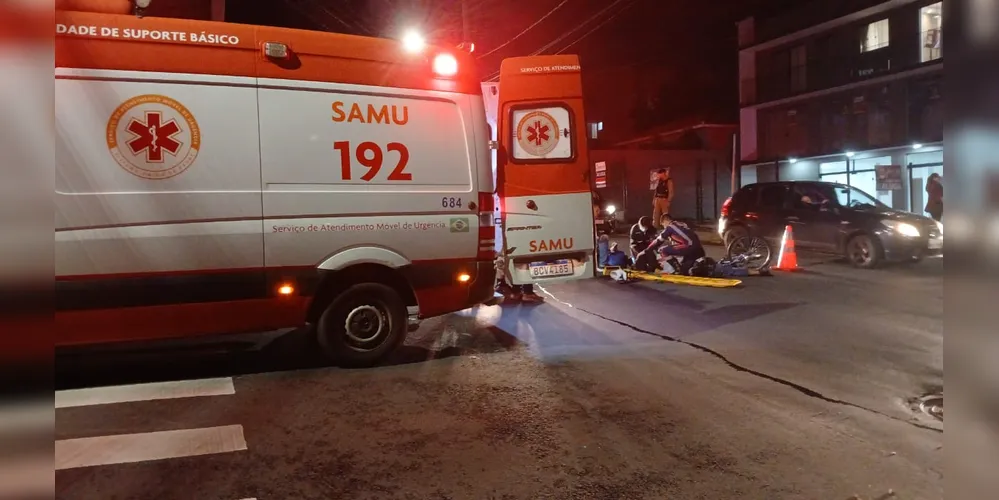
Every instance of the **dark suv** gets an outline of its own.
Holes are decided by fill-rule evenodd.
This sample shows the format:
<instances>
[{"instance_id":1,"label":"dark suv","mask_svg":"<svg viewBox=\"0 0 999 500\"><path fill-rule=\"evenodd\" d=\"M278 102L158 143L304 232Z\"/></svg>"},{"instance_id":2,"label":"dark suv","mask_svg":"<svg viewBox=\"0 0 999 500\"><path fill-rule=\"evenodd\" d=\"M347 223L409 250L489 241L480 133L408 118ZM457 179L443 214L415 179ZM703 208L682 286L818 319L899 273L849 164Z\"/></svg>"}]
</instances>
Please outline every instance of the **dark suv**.
<instances>
[{"instance_id":1,"label":"dark suv","mask_svg":"<svg viewBox=\"0 0 999 500\"><path fill-rule=\"evenodd\" d=\"M727 243L742 235L763 236L777 248L786 226L791 225L797 248L843 255L856 267L873 268L883 261L918 261L925 257L943 255L943 225L930 218L890 208L873 197L857 188L841 184L811 181L785 181L779 182L750 184L742 188L724 203L719 221L719 232Z\"/></svg>"}]
</instances>

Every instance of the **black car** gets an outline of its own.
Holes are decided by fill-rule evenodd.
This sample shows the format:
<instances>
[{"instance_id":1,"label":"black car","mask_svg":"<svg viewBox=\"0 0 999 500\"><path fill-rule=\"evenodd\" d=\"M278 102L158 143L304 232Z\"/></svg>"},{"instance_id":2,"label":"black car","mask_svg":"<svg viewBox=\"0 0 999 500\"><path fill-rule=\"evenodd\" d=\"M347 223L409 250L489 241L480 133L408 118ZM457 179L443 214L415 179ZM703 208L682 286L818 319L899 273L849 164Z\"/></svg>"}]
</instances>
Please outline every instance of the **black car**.
<instances>
[{"instance_id":1,"label":"black car","mask_svg":"<svg viewBox=\"0 0 999 500\"><path fill-rule=\"evenodd\" d=\"M761 236L767 239L777 248L786 226L791 225L797 248L843 255L856 267L872 268L884 261L918 261L925 257L941 256L943 251L943 224L927 217L891 208L859 189L842 184L812 181L783 181L751 184L740 189L724 203L719 221L719 232L727 243L742 235Z\"/></svg>"}]
</instances>

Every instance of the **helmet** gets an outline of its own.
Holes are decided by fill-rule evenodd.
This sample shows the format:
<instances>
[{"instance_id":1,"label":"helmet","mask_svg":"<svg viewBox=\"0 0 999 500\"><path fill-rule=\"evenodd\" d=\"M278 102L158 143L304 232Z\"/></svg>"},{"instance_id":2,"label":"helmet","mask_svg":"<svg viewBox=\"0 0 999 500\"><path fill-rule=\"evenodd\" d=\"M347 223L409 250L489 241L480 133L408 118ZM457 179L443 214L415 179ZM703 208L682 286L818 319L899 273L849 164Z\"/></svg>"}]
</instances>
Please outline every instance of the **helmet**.
<instances>
[{"instance_id":1,"label":"helmet","mask_svg":"<svg viewBox=\"0 0 999 500\"><path fill-rule=\"evenodd\" d=\"M715 260L709 257L701 257L694 262L689 272L690 276L705 277L711 277L714 275L716 264L717 264Z\"/></svg>"}]
</instances>

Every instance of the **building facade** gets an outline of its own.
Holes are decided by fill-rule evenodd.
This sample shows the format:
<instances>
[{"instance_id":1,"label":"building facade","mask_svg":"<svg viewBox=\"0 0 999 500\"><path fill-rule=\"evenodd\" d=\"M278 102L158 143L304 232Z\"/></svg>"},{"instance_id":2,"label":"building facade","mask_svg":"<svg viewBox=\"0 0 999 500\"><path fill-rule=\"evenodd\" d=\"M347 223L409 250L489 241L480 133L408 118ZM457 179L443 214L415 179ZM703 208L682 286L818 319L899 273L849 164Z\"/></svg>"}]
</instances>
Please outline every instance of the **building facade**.
<instances>
[{"instance_id":1,"label":"building facade","mask_svg":"<svg viewBox=\"0 0 999 500\"><path fill-rule=\"evenodd\" d=\"M740 115L740 139L739 152L741 184L777 180L822 180L854 185L895 208L921 213L925 204L925 180L931 173L943 174L943 62L942 31L945 2L930 0L825 0L771 19L747 19L739 23Z\"/></svg>"},{"instance_id":2,"label":"building facade","mask_svg":"<svg viewBox=\"0 0 999 500\"><path fill-rule=\"evenodd\" d=\"M594 187L605 202L614 205L628 224L636 222L640 216L653 215L654 173L661 168L667 168L674 184L675 194L670 213L676 218L696 223L717 220L723 203L731 193L731 157L727 151L705 150L608 149L589 151L592 178L597 178L597 167L603 169L605 182Z\"/></svg>"},{"instance_id":3,"label":"building facade","mask_svg":"<svg viewBox=\"0 0 999 500\"><path fill-rule=\"evenodd\" d=\"M589 155L593 179L598 179L598 168L603 172L602 181L595 183L595 188L605 201L624 213L620 215L628 223L635 223L641 215L651 215L655 172L662 168L667 168L676 190L670 213L680 219L696 223L717 220L722 204L732 192L733 139L738 128L736 124L710 123L691 120L652 128L634 137L604 147L594 144L592 133L599 135L600 122L588 123L591 138Z\"/></svg>"}]
</instances>

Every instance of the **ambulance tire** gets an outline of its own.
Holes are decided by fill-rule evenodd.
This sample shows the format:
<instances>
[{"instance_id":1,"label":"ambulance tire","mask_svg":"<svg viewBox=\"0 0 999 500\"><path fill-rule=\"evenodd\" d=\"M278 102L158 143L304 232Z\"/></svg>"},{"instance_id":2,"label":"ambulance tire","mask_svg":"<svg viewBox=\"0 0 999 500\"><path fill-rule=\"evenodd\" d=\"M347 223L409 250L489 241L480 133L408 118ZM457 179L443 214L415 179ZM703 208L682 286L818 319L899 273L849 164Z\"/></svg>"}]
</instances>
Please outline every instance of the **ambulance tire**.
<instances>
[{"instance_id":1,"label":"ambulance tire","mask_svg":"<svg viewBox=\"0 0 999 500\"><path fill-rule=\"evenodd\" d=\"M320 315L316 330L317 340L325 355L338 365L346 367L366 367L374 365L395 349L405 339L408 328L407 308L399 294L390 287L379 283L363 283L349 287L337 296Z\"/></svg>"}]
</instances>

